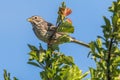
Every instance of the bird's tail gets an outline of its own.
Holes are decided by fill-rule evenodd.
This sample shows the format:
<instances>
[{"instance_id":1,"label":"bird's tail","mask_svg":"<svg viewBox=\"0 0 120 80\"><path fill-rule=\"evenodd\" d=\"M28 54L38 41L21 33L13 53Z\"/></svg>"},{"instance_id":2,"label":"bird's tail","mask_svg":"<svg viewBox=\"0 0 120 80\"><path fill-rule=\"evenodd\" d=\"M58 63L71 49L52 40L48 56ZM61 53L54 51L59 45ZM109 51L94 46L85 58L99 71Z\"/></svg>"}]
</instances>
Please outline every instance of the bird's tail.
<instances>
[{"instance_id":1,"label":"bird's tail","mask_svg":"<svg viewBox=\"0 0 120 80\"><path fill-rule=\"evenodd\" d=\"M85 47L90 48L89 44L83 42L75 39L72 39L71 42L76 43Z\"/></svg>"}]
</instances>

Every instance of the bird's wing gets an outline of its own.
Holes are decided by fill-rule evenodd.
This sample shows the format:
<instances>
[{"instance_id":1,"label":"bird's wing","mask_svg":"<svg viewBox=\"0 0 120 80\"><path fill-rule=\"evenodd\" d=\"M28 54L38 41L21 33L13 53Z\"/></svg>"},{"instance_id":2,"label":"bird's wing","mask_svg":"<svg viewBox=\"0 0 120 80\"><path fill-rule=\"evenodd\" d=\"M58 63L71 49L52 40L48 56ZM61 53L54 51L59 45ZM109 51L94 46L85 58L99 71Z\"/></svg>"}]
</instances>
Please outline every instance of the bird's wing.
<instances>
[{"instance_id":1,"label":"bird's wing","mask_svg":"<svg viewBox=\"0 0 120 80\"><path fill-rule=\"evenodd\" d=\"M55 26L51 23L47 22L47 25L50 26Z\"/></svg>"},{"instance_id":2,"label":"bird's wing","mask_svg":"<svg viewBox=\"0 0 120 80\"><path fill-rule=\"evenodd\" d=\"M51 23L47 22L48 30L51 31L55 31L57 27L56 27Z\"/></svg>"}]
</instances>

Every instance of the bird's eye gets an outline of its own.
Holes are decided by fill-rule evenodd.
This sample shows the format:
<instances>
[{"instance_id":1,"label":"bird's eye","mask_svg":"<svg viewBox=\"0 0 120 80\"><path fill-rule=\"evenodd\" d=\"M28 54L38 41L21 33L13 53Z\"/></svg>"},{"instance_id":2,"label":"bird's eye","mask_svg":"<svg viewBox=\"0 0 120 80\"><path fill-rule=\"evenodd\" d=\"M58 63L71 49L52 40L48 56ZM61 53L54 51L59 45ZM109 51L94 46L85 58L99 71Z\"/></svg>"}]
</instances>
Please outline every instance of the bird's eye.
<instances>
[{"instance_id":1,"label":"bird's eye","mask_svg":"<svg viewBox=\"0 0 120 80\"><path fill-rule=\"evenodd\" d=\"M36 19L37 19L37 17L33 17Z\"/></svg>"}]
</instances>

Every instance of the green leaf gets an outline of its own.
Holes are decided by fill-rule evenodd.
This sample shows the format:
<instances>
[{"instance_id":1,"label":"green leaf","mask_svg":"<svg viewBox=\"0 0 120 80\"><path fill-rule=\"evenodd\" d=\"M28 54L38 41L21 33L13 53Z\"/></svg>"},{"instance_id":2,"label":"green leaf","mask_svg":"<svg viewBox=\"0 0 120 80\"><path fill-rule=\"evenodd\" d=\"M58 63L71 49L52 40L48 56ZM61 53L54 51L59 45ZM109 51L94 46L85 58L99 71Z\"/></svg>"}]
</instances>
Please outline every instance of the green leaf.
<instances>
[{"instance_id":1,"label":"green leaf","mask_svg":"<svg viewBox=\"0 0 120 80\"><path fill-rule=\"evenodd\" d=\"M48 80L48 79L47 75L45 71L41 71L43 72L40 72L40 77L41 75L42 80Z\"/></svg>"},{"instance_id":2,"label":"green leaf","mask_svg":"<svg viewBox=\"0 0 120 80\"><path fill-rule=\"evenodd\" d=\"M98 46L98 43L97 42L94 42L94 44L98 52L99 53L101 54L102 53L101 48L99 48L100 45ZM100 43L99 43L100 44Z\"/></svg>"},{"instance_id":3,"label":"green leaf","mask_svg":"<svg viewBox=\"0 0 120 80\"><path fill-rule=\"evenodd\" d=\"M59 36L58 41L59 43L63 43L70 42L70 37L68 35L64 35L60 37Z\"/></svg>"},{"instance_id":4,"label":"green leaf","mask_svg":"<svg viewBox=\"0 0 120 80\"><path fill-rule=\"evenodd\" d=\"M30 59L28 60L34 60L32 59L39 60L39 56L38 56L36 51L32 51L28 54L30 54Z\"/></svg>"},{"instance_id":5,"label":"green leaf","mask_svg":"<svg viewBox=\"0 0 120 80\"><path fill-rule=\"evenodd\" d=\"M66 6L65 2L62 2L62 7L65 8L66 8Z\"/></svg>"},{"instance_id":6,"label":"green leaf","mask_svg":"<svg viewBox=\"0 0 120 80\"><path fill-rule=\"evenodd\" d=\"M39 58L39 62L43 62L45 58L45 53L43 51L41 54L40 52Z\"/></svg>"},{"instance_id":7,"label":"green leaf","mask_svg":"<svg viewBox=\"0 0 120 80\"><path fill-rule=\"evenodd\" d=\"M118 18L116 14L114 14L112 18L112 23L114 26L114 28L117 24L117 22Z\"/></svg>"},{"instance_id":8,"label":"green leaf","mask_svg":"<svg viewBox=\"0 0 120 80\"><path fill-rule=\"evenodd\" d=\"M115 2L113 2L111 7L109 7L109 11L114 12L116 11L116 7L117 3Z\"/></svg>"},{"instance_id":9,"label":"green leaf","mask_svg":"<svg viewBox=\"0 0 120 80\"><path fill-rule=\"evenodd\" d=\"M40 45L39 47L40 51L44 51L44 50L41 44Z\"/></svg>"},{"instance_id":10,"label":"green leaf","mask_svg":"<svg viewBox=\"0 0 120 80\"><path fill-rule=\"evenodd\" d=\"M95 72L96 74L96 70L91 67L88 69L90 70L91 78L95 78L96 77Z\"/></svg>"},{"instance_id":11,"label":"green leaf","mask_svg":"<svg viewBox=\"0 0 120 80\"><path fill-rule=\"evenodd\" d=\"M87 75L82 74L82 72L83 71L79 70L79 68L75 65L71 66L63 66L60 72L60 74L61 80L81 80Z\"/></svg>"},{"instance_id":12,"label":"green leaf","mask_svg":"<svg viewBox=\"0 0 120 80\"><path fill-rule=\"evenodd\" d=\"M101 62L98 62L98 65L104 70L106 70L106 65L105 61L101 60Z\"/></svg>"},{"instance_id":13,"label":"green leaf","mask_svg":"<svg viewBox=\"0 0 120 80\"><path fill-rule=\"evenodd\" d=\"M86 72L80 76L80 78L81 80L87 76L90 72L88 72L90 71Z\"/></svg>"},{"instance_id":14,"label":"green leaf","mask_svg":"<svg viewBox=\"0 0 120 80\"><path fill-rule=\"evenodd\" d=\"M10 77L10 73L8 73L4 68L4 80L11 80ZM13 77L13 80L19 80L15 77Z\"/></svg>"},{"instance_id":15,"label":"green leaf","mask_svg":"<svg viewBox=\"0 0 120 80\"><path fill-rule=\"evenodd\" d=\"M66 20L65 22L61 23L62 24L58 27L57 32L61 32L72 33L74 32L74 27L70 22L69 24Z\"/></svg>"},{"instance_id":16,"label":"green leaf","mask_svg":"<svg viewBox=\"0 0 120 80\"><path fill-rule=\"evenodd\" d=\"M112 29L112 27L109 19L104 16L103 16L105 23L105 24L106 25L102 26L105 39L106 38L107 38L111 37Z\"/></svg>"},{"instance_id":17,"label":"green leaf","mask_svg":"<svg viewBox=\"0 0 120 80\"><path fill-rule=\"evenodd\" d=\"M52 46L51 44L49 48L53 51L57 50L58 52L59 50L59 45L57 44L52 44ZM61 43L61 42L60 41L60 43Z\"/></svg>"},{"instance_id":18,"label":"green leaf","mask_svg":"<svg viewBox=\"0 0 120 80\"><path fill-rule=\"evenodd\" d=\"M38 50L35 46L28 44L28 46L30 49L35 51Z\"/></svg>"},{"instance_id":19,"label":"green leaf","mask_svg":"<svg viewBox=\"0 0 120 80\"><path fill-rule=\"evenodd\" d=\"M70 65L71 63L72 65L74 61L72 57L70 56L64 56L63 58L63 62Z\"/></svg>"},{"instance_id":20,"label":"green leaf","mask_svg":"<svg viewBox=\"0 0 120 80\"><path fill-rule=\"evenodd\" d=\"M116 65L120 64L120 57L116 57L114 60L114 62Z\"/></svg>"},{"instance_id":21,"label":"green leaf","mask_svg":"<svg viewBox=\"0 0 120 80\"><path fill-rule=\"evenodd\" d=\"M107 19L104 15L103 17L107 27L111 27L111 23L110 23L109 19Z\"/></svg>"},{"instance_id":22,"label":"green leaf","mask_svg":"<svg viewBox=\"0 0 120 80\"><path fill-rule=\"evenodd\" d=\"M41 66L35 62L29 62L27 63L37 67L41 68Z\"/></svg>"},{"instance_id":23,"label":"green leaf","mask_svg":"<svg viewBox=\"0 0 120 80\"><path fill-rule=\"evenodd\" d=\"M49 78L53 78L54 74L55 74L55 70L51 68L48 67L46 71L46 73L48 77Z\"/></svg>"},{"instance_id":24,"label":"green leaf","mask_svg":"<svg viewBox=\"0 0 120 80\"><path fill-rule=\"evenodd\" d=\"M8 72L5 70L4 71L4 80L11 80L10 77L10 73L6 73Z\"/></svg>"},{"instance_id":25,"label":"green leaf","mask_svg":"<svg viewBox=\"0 0 120 80\"><path fill-rule=\"evenodd\" d=\"M95 46L93 41L89 44L90 46L91 52L95 54L96 53L95 50Z\"/></svg>"},{"instance_id":26,"label":"green leaf","mask_svg":"<svg viewBox=\"0 0 120 80\"><path fill-rule=\"evenodd\" d=\"M102 40L106 41L104 37L100 36L97 36L97 37L102 39Z\"/></svg>"},{"instance_id":27,"label":"green leaf","mask_svg":"<svg viewBox=\"0 0 120 80\"><path fill-rule=\"evenodd\" d=\"M100 38L97 38L97 41L96 41L99 48L102 48L102 42Z\"/></svg>"},{"instance_id":28,"label":"green leaf","mask_svg":"<svg viewBox=\"0 0 120 80\"><path fill-rule=\"evenodd\" d=\"M101 55L96 53L97 54L93 54L93 55L95 58L99 58L102 59Z\"/></svg>"},{"instance_id":29,"label":"green leaf","mask_svg":"<svg viewBox=\"0 0 120 80\"><path fill-rule=\"evenodd\" d=\"M13 79L14 80L18 80L15 76Z\"/></svg>"},{"instance_id":30,"label":"green leaf","mask_svg":"<svg viewBox=\"0 0 120 80\"><path fill-rule=\"evenodd\" d=\"M49 49L46 51L46 58L51 55L52 55L52 51L53 50Z\"/></svg>"}]
</instances>

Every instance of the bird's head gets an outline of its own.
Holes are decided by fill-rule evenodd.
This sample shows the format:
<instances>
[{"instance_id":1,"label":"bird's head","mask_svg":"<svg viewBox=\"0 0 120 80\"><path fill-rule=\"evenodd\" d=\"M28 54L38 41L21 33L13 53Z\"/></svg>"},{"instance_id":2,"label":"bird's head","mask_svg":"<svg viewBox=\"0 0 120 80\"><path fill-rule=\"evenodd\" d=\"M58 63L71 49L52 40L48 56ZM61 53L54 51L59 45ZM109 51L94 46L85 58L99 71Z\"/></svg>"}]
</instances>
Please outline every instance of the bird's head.
<instances>
[{"instance_id":1,"label":"bird's head","mask_svg":"<svg viewBox=\"0 0 120 80\"><path fill-rule=\"evenodd\" d=\"M45 21L44 20L42 17L38 16L33 16L29 18L28 17L28 21L33 24L36 25L41 23Z\"/></svg>"}]
</instances>

